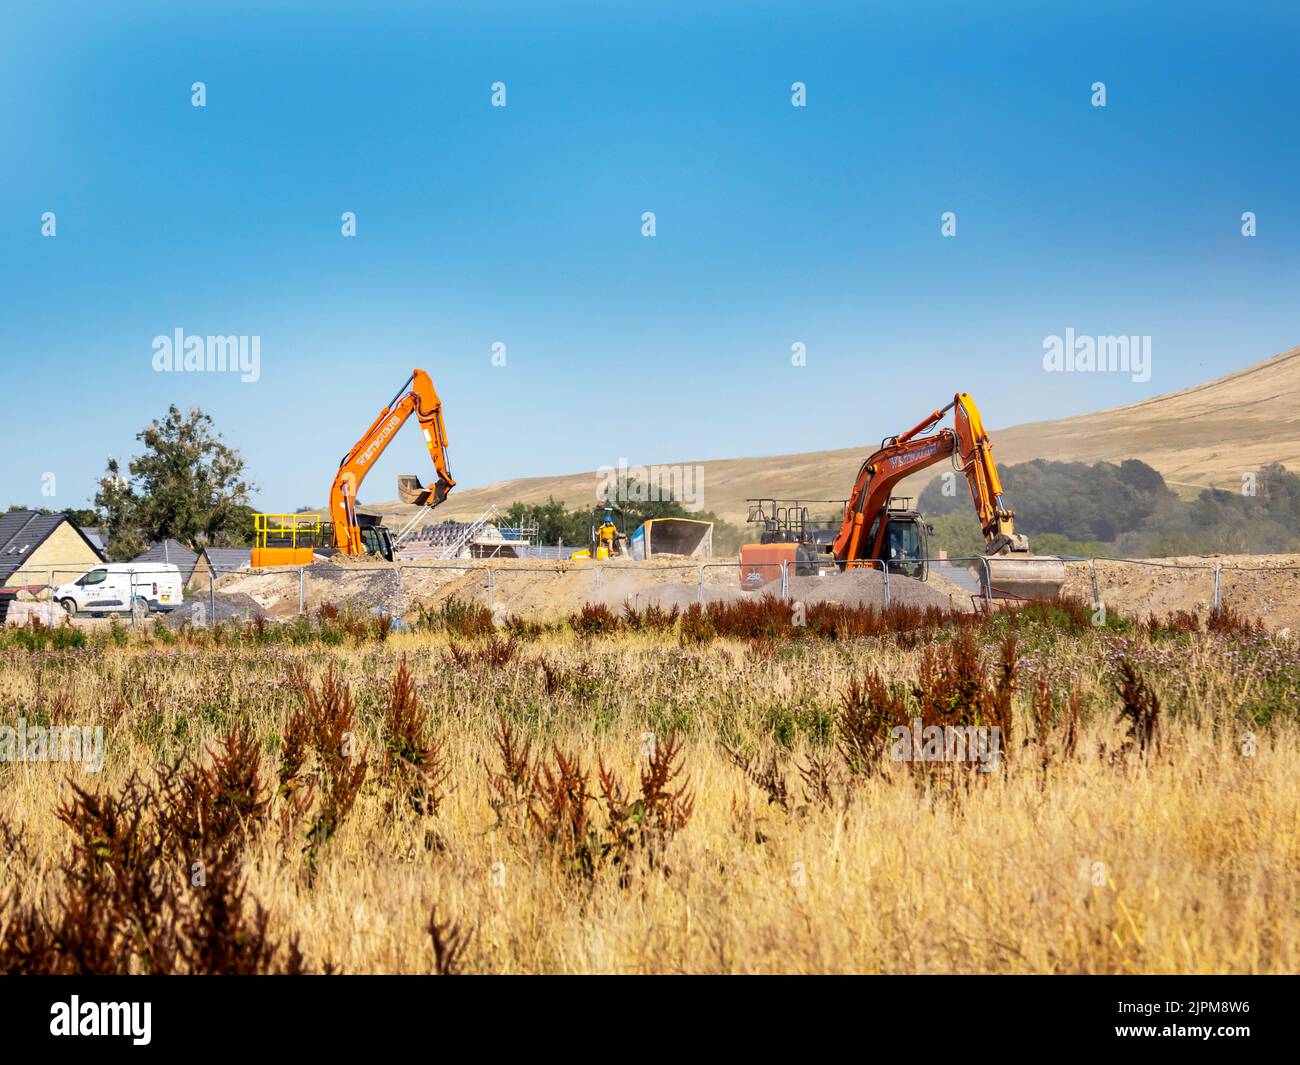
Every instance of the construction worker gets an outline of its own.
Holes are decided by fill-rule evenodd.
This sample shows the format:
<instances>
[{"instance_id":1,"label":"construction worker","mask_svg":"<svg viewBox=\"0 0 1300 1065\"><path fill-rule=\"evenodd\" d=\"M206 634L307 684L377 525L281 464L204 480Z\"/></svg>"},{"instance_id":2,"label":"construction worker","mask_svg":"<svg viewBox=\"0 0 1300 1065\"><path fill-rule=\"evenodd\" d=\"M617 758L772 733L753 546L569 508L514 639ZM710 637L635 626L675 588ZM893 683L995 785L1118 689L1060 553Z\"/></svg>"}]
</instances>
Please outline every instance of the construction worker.
<instances>
[{"instance_id":1,"label":"construction worker","mask_svg":"<svg viewBox=\"0 0 1300 1065\"><path fill-rule=\"evenodd\" d=\"M613 507L605 507L604 518L602 523L596 532L597 547L596 558L605 558L612 557L621 552L621 534L612 516Z\"/></svg>"}]
</instances>

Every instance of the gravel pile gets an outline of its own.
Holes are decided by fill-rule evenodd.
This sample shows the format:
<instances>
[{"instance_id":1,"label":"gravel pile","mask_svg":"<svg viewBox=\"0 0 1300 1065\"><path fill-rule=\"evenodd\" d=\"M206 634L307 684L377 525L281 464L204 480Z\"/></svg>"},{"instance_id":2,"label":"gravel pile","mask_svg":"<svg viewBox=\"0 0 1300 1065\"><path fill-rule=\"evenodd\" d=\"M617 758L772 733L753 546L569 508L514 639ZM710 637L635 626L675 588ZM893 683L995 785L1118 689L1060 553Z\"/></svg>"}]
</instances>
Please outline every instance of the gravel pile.
<instances>
[{"instance_id":1,"label":"gravel pile","mask_svg":"<svg viewBox=\"0 0 1300 1065\"><path fill-rule=\"evenodd\" d=\"M884 605L884 575L877 570L858 568L847 572L805 577L790 577L788 585L790 599L808 603L823 602L851 605L880 607ZM889 580L891 602L920 608L935 607L946 609L950 604L949 596L921 581L891 573Z\"/></svg>"},{"instance_id":2,"label":"gravel pile","mask_svg":"<svg viewBox=\"0 0 1300 1065\"><path fill-rule=\"evenodd\" d=\"M196 627L216 621L225 622L244 622L259 616L270 619L271 615L249 596L218 594L215 601L216 615L214 619L207 596L186 602L168 612L149 615L152 619L160 621L170 628L178 628L187 621Z\"/></svg>"}]
</instances>

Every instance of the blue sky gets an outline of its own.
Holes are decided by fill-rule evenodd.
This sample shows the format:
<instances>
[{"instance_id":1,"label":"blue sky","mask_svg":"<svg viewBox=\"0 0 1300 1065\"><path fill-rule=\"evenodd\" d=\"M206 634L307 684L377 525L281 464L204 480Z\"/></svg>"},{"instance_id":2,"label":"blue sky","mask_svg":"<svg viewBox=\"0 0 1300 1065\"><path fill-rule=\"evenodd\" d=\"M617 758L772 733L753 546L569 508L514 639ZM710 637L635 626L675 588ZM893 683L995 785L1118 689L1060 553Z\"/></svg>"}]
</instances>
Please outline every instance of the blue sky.
<instances>
[{"instance_id":1,"label":"blue sky","mask_svg":"<svg viewBox=\"0 0 1300 1065\"><path fill-rule=\"evenodd\" d=\"M265 509L321 504L339 458L416 365L429 370L444 398L453 472L462 486L635 462L669 462L871 445L908 426L960 388L974 393L992 427L1112 406L1204 381L1300 343L1295 46L1300 17L1285 5L1039 5L773 3L493 3L126 5L51 2L7 5L0 17L0 334L8 450L0 470L0 503L84 506L108 457L134 454L136 433L170 404L202 407L246 457ZM261 380L153 372L151 340L174 331L261 336ZM1152 378L1043 372L1043 339L1070 327L1080 333L1152 336ZM409 426L365 485L363 501L393 498L396 472L431 472L417 432ZM1240 215L1256 212L1259 236L1242 238ZM357 212L357 237L340 236L342 212ZM957 212L957 237L940 236L942 212ZM791 107L792 82L807 83L807 107ZM494 81L506 83L508 107L489 105ZM207 84L207 107L191 107L192 82ZM1092 82L1107 83L1107 107L1091 106ZM657 236L641 236L641 212L656 212ZM40 235L44 211L57 213L57 237ZM41 498L42 474L56 474L57 496ZM792 343L806 344L807 366L791 366ZM506 366L491 365L493 343L506 343Z\"/></svg>"}]
</instances>

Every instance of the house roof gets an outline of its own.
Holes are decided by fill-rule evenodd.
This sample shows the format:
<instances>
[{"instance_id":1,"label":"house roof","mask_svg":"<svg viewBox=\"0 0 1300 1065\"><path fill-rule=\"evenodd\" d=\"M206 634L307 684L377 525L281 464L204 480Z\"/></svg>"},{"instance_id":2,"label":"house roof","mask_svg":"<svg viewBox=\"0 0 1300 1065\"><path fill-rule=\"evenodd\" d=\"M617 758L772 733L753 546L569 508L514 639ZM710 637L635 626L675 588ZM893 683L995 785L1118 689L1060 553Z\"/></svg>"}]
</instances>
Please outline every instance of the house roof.
<instances>
[{"instance_id":1,"label":"house roof","mask_svg":"<svg viewBox=\"0 0 1300 1065\"><path fill-rule=\"evenodd\" d=\"M65 513L45 515L35 511L25 510L0 514L0 582L6 581L16 571L21 568L46 539L65 521L72 526L102 562L104 558L103 553Z\"/></svg>"},{"instance_id":2,"label":"house roof","mask_svg":"<svg viewBox=\"0 0 1300 1065\"><path fill-rule=\"evenodd\" d=\"M152 544L146 551L129 561L136 562L154 562L171 563L177 565L183 580L188 580L197 562L198 555L187 547L173 539L169 538L164 541Z\"/></svg>"},{"instance_id":3,"label":"house roof","mask_svg":"<svg viewBox=\"0 0 1300 1065\"><path fill-rule=\"evenodd\" d=\"M213 547L204 547L203 554L207 557L209 566L219 573L232 572L249 565L251 561L251 549L247 548Z\"/></svg>"},{"instance_id":4,"label":"house roof","mask_svg":"<svg viewBox=\"0 0 1300 1065\"><path fill-rule=\"evenodd\" d=\"M83 534L96 548L102 552L105 546L104 538L102 529L98 527L91 527L81 526L80 529Z\"/></svg>"}]
</instances>

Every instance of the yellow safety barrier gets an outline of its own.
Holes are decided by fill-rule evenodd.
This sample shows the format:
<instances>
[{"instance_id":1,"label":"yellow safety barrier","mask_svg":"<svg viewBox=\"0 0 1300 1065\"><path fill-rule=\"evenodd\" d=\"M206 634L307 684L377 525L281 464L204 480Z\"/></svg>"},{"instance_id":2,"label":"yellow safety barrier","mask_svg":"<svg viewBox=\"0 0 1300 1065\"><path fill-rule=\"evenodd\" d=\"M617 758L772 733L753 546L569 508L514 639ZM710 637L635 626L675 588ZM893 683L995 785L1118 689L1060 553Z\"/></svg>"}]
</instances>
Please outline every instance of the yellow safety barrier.
<instances>
[{"instance_id":1,"label":"yellow safety barrier","mask_svg":"<svg viewBox=\"0 0 1300 1065\"><path fill-rule=\"evenodd\" d=\"M311 564L317 547L328 547L332 545L332 526L316 514L254 513L254 541L250 562L252 568Z\"/></svg>"}]
</instances>

